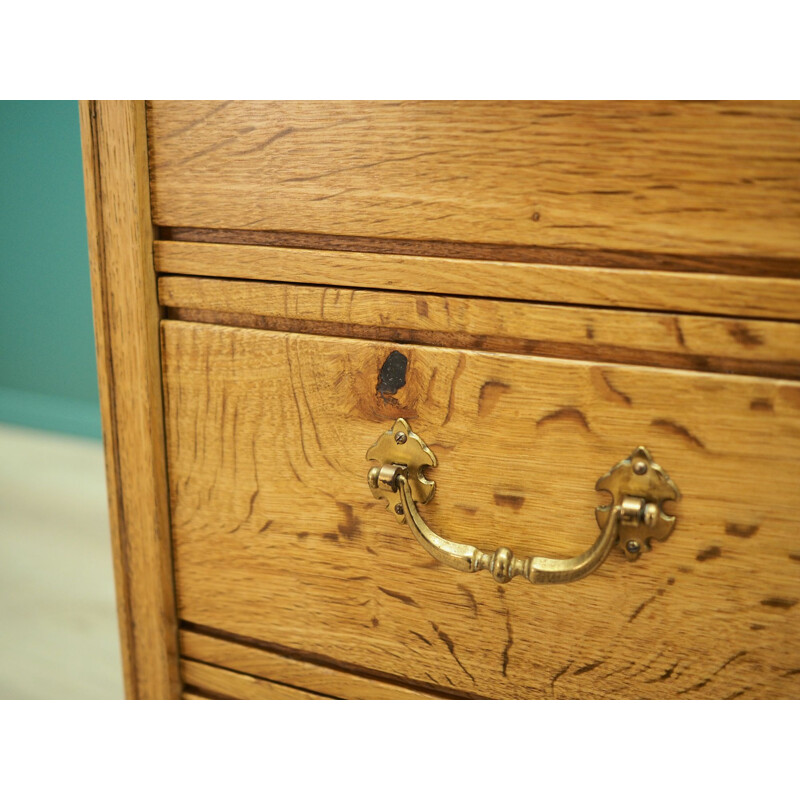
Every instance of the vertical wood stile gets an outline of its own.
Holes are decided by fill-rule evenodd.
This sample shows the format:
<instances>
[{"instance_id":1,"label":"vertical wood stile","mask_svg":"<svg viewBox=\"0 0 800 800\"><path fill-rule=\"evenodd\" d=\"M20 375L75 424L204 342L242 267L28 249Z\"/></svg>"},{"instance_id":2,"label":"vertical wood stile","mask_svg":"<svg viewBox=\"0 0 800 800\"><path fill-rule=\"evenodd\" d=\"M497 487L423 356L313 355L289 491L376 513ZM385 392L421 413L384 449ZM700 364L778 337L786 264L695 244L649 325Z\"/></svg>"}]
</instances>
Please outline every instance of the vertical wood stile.
<instances>
[{"instance_id":1,"label":"vertical wood stile","mask_svg":"<svg viewBox=\"0 0 800 800\"><path fill-rule=\"evenodd\" d=\"M80 111L95 330L117 598L127 697L141 699L176 698L180 696L175 600L173 583L163 419L159 334L160 313L153 262L153 232L150 205L145 104L139 101L82 101Z\"/></svg>"}]
</instances>

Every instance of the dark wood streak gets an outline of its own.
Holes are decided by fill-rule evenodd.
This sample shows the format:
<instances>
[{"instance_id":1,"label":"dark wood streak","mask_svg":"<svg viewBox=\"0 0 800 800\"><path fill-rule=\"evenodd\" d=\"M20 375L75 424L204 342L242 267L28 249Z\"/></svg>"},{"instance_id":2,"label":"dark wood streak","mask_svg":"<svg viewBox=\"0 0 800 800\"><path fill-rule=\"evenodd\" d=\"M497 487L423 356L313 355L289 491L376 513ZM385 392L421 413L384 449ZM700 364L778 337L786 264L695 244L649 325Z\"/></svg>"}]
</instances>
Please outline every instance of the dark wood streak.
<instances>
[{"instance_id":1,"label":"dark wood streak","mask_svg":"<svg viewBox=\"0 0 800 800\"><path fill-rule=\"evenodd\" d=\"M432 645L431 641L418 632L413 630L409 630L410 633L415 636L421 640L426 644L429 646L433 646Z\"/></svg>"},{"instance_id":2,"label":"dark wood streak","mask_svg":"<svg viewBox=\"0 0 800 800\"><path fill-rule=\"evenodd\" d=\"M478 415L482 417L491 413L503 395L511 389L506 383L494 381L487 381L482 386L479 393L478 408Z\"/></svg>"},{"instance_id":3,"label":"dark wood streak","mask_svg":"<svg viewBox=\"0 0 800 800\"><path fill-rule=\"evenodd\" d=\"M686 344L682 328L680 322L679 318L676 316L672 318L673 328L675 332L677 342L681 348L685 348Z\"/></svg>"},{"instance_id":4,"label":"dark wood streak","mask_svg":"<svg viewBox=\"0 0 800 800\"><path fill-rule=\"evenodd\" d=\"M506 630L507 634L506 643L502 655L502 673L504 677L506 676L509 662L509 656L510 650L513 645L513 629L511 624L510 613L507 608L505 613L506 619Z\"/></svg>"},{"instance_id":5,"label":"dark wood streak","mask_svg":"<svg viewBox=\"0 0 800 800\"><path fill-rule=\"evenodd\" d=\"M680 662L678 660L673 664L660 675L655 678L645 681L645 683L654 683L661 682L667 680L673 676L674 671L677 667Z\"/></svg>"},{"instance_id":6,"label":"dark wood streak","mask_svg":"<svg viewBox=\"0 0 800 800\"><path fill-rule=\"evenodd\" d=\"M726 522L725 527L725 532L726 534L742 538L749 538L759 531L759 525L744 525L730 522Z\"/></svg>"},{"instance_id":7,"label":"dark wood streak","mask_svg":"<svg viewBox=\"0 0 800 800\"><path fill-rule=\"evenodd\" d=\"M620 398L624 404L629 406L632 405L632 401L631 397L615 387L611 382L604 371L600 369L600 374L603 381L612 394Z\"/></svg>"},{"instance_id":8,"label":"dark wood streak","mask_svg":"<svg viewBox=\"0 0 800 800\"><path fill-rule=\"evenodd\" d=\"M758 334L752 332L744 322L732 322L728 327L728 331L733 339L738 343L746 347L754 347L763 344L763 337Z\"/></svg>"},{"instance_id":9,"label":"dark wood streak","mask_svg":"<svg viewBox=\"0 0 800 800\"><path fill-rule=\"evenodd\" d=\"M798 600L794 598L774 597L770 597L760 601L761 605L773 608L785 609L788 610L797 604Z\"/></svg>"},{"instance_id":10,"label":"dark wood streak","mask_svg":"<svg viewBox=\"0 0 800 800\"><path fill-rule=\"evenodd\" d=\"M469 678L475 683L475 679L469 672L455 653L455 646L453 641L447 633L439 629L439 628L434 622L430 623L440 640L445 644L451 655L458 665Z\"/></svg>"},{"instance_id":11,"label":"dark wood streak","mask_svg":"<svg viewBox=\"0 0 800 800\"><path fill-rule=\"evenodd\" d=\"M722 554L721 548L717 546L711 546L698 552L696 556L696 560L701 562L720 557Z\"/></svg>"},{"instance_id":12,"label":"dark wood streak","mask_svg":"<svg viewBox=\"0 0 800 800\"><path fill-rule=\"evenodd\" d=\"M561 420L569 420L577 422L588 431L592 431L584 414L580 409L573 407L562 407L553 412L545 415L535 422L537 427L549 422Z\"/></svg>"},{"instance_id":13,"label":"dark wood streak","mask_svg":"<svg viewBox=\"0 0 800 800\"><path fill-rule=\"evenodd\" d=\"M632 676L637 676L646 672L650 669L653 664L657 662L661 659L664 654L663 651L660 651L648 661L644 664L636 671L632 673Z\"/></svg>"},{"instance_id":14,"label":"dark wood streak","mask_svg":"<svg viewBox=\"0 0 800 800\"><path fill-rule=\"evenodd\" d=\"M458 584L458 588L466 597L472 611L473 617L477 618L479 610L478 604L474 594L466 587L461 584Z\"/></svg>"},{"instance_id":15,"label":"dark wood streak","mask_svg":"<svg viewBox=\"0 0 800 800\"><path fill-rule=\"evenodd\" d=\"M630 661L625 665L613 670L600 677L600 680L604 680L612 676L628 670L635 665L635 661Z\"/></svg>"},{"instance_id":16,"label":"dark wood streak","mask_svg":"<svg viewBox=\"0 0 800 800\"><path fill-rule=\"evenodd\" d=\"M378 590L384 594L410 606L419 607L419 604L412 598L408 596L385 588L381 586L377 586Z\"/></svg>"},{"instance_id":17,"label":"dark wood streak","mask_svg":"<svg viewBox=\"0 0 800 800\"><path fill-rule=\"evenodd\" d=\"M742 657L747 655L748 651L739 651L728 659L708 677L693 685L678 692L678 695L686 694L703 688L711 682L713 678L725 669L732 663Z\"/></svg>"},{"instance_id":18,"label":"dark wood streak","mask_svg":"<svg viewBox=\"0 0 800 800\"><path fill-rule=\"evenodd\" d=\"M242 526L247 524L251 518L253 514L255 501L259 493L258 487L251 496L249 503L249 510L245 519L240 521L235 527L228 531L229 535L235 533L242 528Z\"/></svg>"},{"instance_id":19,"label":"dark wood streak","mask_svg":"<svg viewBox=\"0 0 800 800\"><path fill-rule=\"evenodd\" d=\"M509 507L515 510L519 510L525 504L525 497L516 495L504 494L495 492L493 496L495 504L499 506Z\"/></svg>"},{"instance_id":20,"label":"dark wood streak","mask_svg":"<svg viewBox=\"0 0 800 800\"><path fill-rule=\"evenodd\" d=\"M633 622L649 603L656 599L656 595L654 595L639 605L630 616L628 620L629 623Z\"/></svg>"},{"instance_id":21,"label":"dark wood streak","mask_svg":"<svg viewBox=\"0 0 800 800\"><path fill-rule=\"evenodd\" d=\"M550 681L551 695L554 699L555 696L555 683L567 672L574 662L570 661L559 671L554 674Z\"/></svg>"},{"instance_id":22,"label":"dark wood streak","mask_svg":"<svg viewBox=\"0 0 800 800\"><path fill-rule=\"evenodd\" d=\"M339 533L346 539L352 540L361 536L360 520L355 516L352 505L343 502L337 501L337 505L343 512L345 516L345 521L337 525Z\"/></svg>"},{"instance_id":23,"label":"dark wood streak","mask_svg":"<svg viewBox=\"0 0 800 800\"><path fill-rule=\"evenodd\" d=\"M579 668L574 671L574 675L581 675L591 671L595 669L605 663L602 659L585 665Z\"/></svg>"},{"instance_id":24,"label":"dark wood streak","mask_svg":"<svg viewBox=\"0 0 800 800\"><path fill-rule=\"evenodd\" d=\"M658 428L679 435L692 444L702 449L706 449L705 445L685 427L667 419L656 419L651 421L650 426Z\"/></svg>"},{"instance_id":25,"label":"dark wood streak","mask_svg":"<svg viewBox=\"0 0 800 800\"><path fill-rule=\"evenodd\" d=\"M457 380L463 372L466 367L466 361L464 354L460 354L458 364L456 368L452 379L447 411L443 423L445 425L450 421L455 407L455 392Z\"/></svg>"}]
</instances>

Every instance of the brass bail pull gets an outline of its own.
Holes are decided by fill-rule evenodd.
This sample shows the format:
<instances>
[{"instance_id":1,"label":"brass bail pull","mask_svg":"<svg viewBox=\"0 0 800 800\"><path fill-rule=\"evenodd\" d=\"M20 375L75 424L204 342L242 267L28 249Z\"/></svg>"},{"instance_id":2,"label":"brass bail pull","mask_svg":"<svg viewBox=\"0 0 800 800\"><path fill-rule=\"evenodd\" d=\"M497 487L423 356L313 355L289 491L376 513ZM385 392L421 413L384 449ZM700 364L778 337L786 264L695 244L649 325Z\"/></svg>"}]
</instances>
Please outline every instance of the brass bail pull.
<instances>
[{"instance_id":1,"label":"brass bail pull","mask_svg":"<svg viewBox=\"0 0 800 800\"><path fill-rule=\"evenodd\" d=\"M368 472L368 483L375 497L386 500L388 509L400 523L408 524L415 538L437 560L455 569L466 572L489 571L499 583L505 583L520 574L535 585L571 582L587 576L601 565L615 544L619 545L629 560L634 560L650 548L649 543L652 539L663 541L671 534L676 518L663 512L663 501L680 499L680 492L662 468L654 462L646 448L640 446L596 482L596 489L610 492L613 503L594 509L601 532L594 544L581 555L565 559L538 557L518 558L508 547L499 547L492 553L486 553L471 545L451 541L434 532L421 517L417 505L429 502L435 492L435 483L422 473L425 468L437 466L436 456L401 417L367 450L367 459L379 462Z\"/></svg>"}]
</instances>

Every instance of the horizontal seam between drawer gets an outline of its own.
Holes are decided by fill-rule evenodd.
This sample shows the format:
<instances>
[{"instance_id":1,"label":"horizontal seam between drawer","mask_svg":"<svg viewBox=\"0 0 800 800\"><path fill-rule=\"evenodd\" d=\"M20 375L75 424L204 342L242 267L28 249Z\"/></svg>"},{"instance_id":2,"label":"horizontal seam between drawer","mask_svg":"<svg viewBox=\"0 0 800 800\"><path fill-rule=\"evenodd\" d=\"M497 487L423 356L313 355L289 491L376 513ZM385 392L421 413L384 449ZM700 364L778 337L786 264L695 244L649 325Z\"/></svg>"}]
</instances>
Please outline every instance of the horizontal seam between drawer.
<instances>
[{"instance_id":1,"label":"horizontal seam between drawer","mask_svg":"<svg viewBox=\"0 0 800 800\"><path fill-rule=\"evenodd\" d=\"M196 684L184 683L182 691L196 694L205 699L212 700L237 700L235 697L201 687Z\"/></svg>"},{"instance_id":2,"label":"horizontal seam between drawer","mask_svg":"<svg viewBox=\"0 0 800 800\"><path fill-rule=\"evenodd\" d=\"M336 700L341 699L337 696L321 692L315 689L288 683L271 678L267 678L225 665L211 662L181 653L180 658L183 660L208 666L213 668L251 678L268 683L313 694L323 698Z\"/></svg>"},{"instance_id":3,"label":"horizontal seam between drawer","mask_svg":"<svg viewBox=\"0 0 800 800\"><path fill-rule=\"evenodd\" d=\"M782 317L754 316L721 312L693 311L582 303L568 303L561 301L522 299L475 294L459 294L455 292L388 288L378 288L367 285L357 286L347 284L321 283L295 280L285 281L274 278L258 278L246 276L234 276L212 275L203 272L193 273L162 270L156 265L158 277L237 282L249 282L255 284L290 286L300 286L324 289L340 289L344 291L359 291L421 297L462 298L466 299L519 305L544 306L561 309L581 309L595 311L629 313L648 315L656 314L672 316L765 322L793 325L798 324L797 320Z\"/></svg>"},{"instance_id":4,"label":"horizontal seam between drawer","mask_svg":"<svg viewBox=\"0 0 800 800\"><path fill-rule=\"evenodd\" d=\"M451 691L444 687L428 684L410 679L402 679L392 675L345 663L326 656L281 645L199 624L181 620L180 629L255 649L273 653L301 663L307 663L331 669L341 673L373 679L382 683L409 689L417 689L445 699L487 699L480 695L456 690Z\"/></svg>"},{"instance_id":5,"label":"horizontal seam between drawer","mask_svg":"<svg viewBox=\"0 0 800 800\"><path fill-rule=\"evenodd\" d=\"M626 365L659 369L673 369L700 374L745 376L774 380L800 381L800 362L792 360L780 361L749 360L701 354L693 355L670 351L641 350L628 357L613 358L612 352L626 350L621 345L585 345L486 335L454 334L443 331L430 331L431 337L415 329L386 327L262 315L246 312L213 311L205 309L188 309L181 306L168 306L167 320L202 325L218 325L224 327L376 342L402 346L421 346L554 359L595 363L602 366ZM522 343L517 347L503 347L494 339ZM265 321L265 325L255 325L252 320L241 320L234 317L254 317ZM535 343L537 348L524 347L525 343ZM436 342L436 337L449 340Z\"/></svg>"},{"instance_id":6,"label":"horizontal seam between drawer","mask_svg":"<svg viewBox=\"0 0 800 800\"><path fill-rule=\"evenodd\" d=\"M480 242L420 239L404 239L308 232L226 228L202 228L185 226L159 225L156 230L157 240L166 241L217 244L234 244L267 247L287 247L297 249L371 253L381 255L415 255L436 258L457 258L465 260L500 260L523 264L535 263L577 267L602 267L672 272L681 271L704 274L757 276L746 268L769 266L773 269L761 269L756 275L762 277L798 277L800 259L770 256L741 256L737 255L699 256L632 250L591 250L541 247L533 245L499 244Z\"/></svg>"}]
</instances>

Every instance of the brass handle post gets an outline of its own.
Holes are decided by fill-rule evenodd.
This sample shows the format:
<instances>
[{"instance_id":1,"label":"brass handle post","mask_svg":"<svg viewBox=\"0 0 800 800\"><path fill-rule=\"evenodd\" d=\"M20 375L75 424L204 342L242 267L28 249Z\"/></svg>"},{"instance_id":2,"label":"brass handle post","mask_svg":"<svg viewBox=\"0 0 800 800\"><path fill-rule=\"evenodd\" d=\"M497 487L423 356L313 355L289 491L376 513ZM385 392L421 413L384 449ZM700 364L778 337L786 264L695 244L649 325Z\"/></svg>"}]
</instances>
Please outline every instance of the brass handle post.
<instances>
[{"instance_id":1,"label":"brass handle post","mask_svg":"<svg viewBox=\"0 0 800 800\"><path fill-rule=\"evenodd\" d=\"M433 496L435 484L423 474L423 468L437 466L436 457L402 417L367 451L367 458L381 463L369 470L368 482L374 496L385 499L390 510L399 522L407 524L417 540L435 559L457 570L467 572L489 571L498 583L505 583L520 574L533 584L567 583L586 577L603 563L615 544L619 544L629 560L636 560L649 546L650 539L665 540L675 525L675 518L662 510L663 501L679 499L680 493L663 469L654 462L645 448L641 446L597 481L596 488L610 492L614 500L610 505L597 507L595 514L601 532L592 546L582 554L564 559L531 556L519 559L508 547L499 547L492 553L487 553L474 546L449 540L433 531L419 514L418 503L427 503Z\"/></svg>"}]
</instances>

